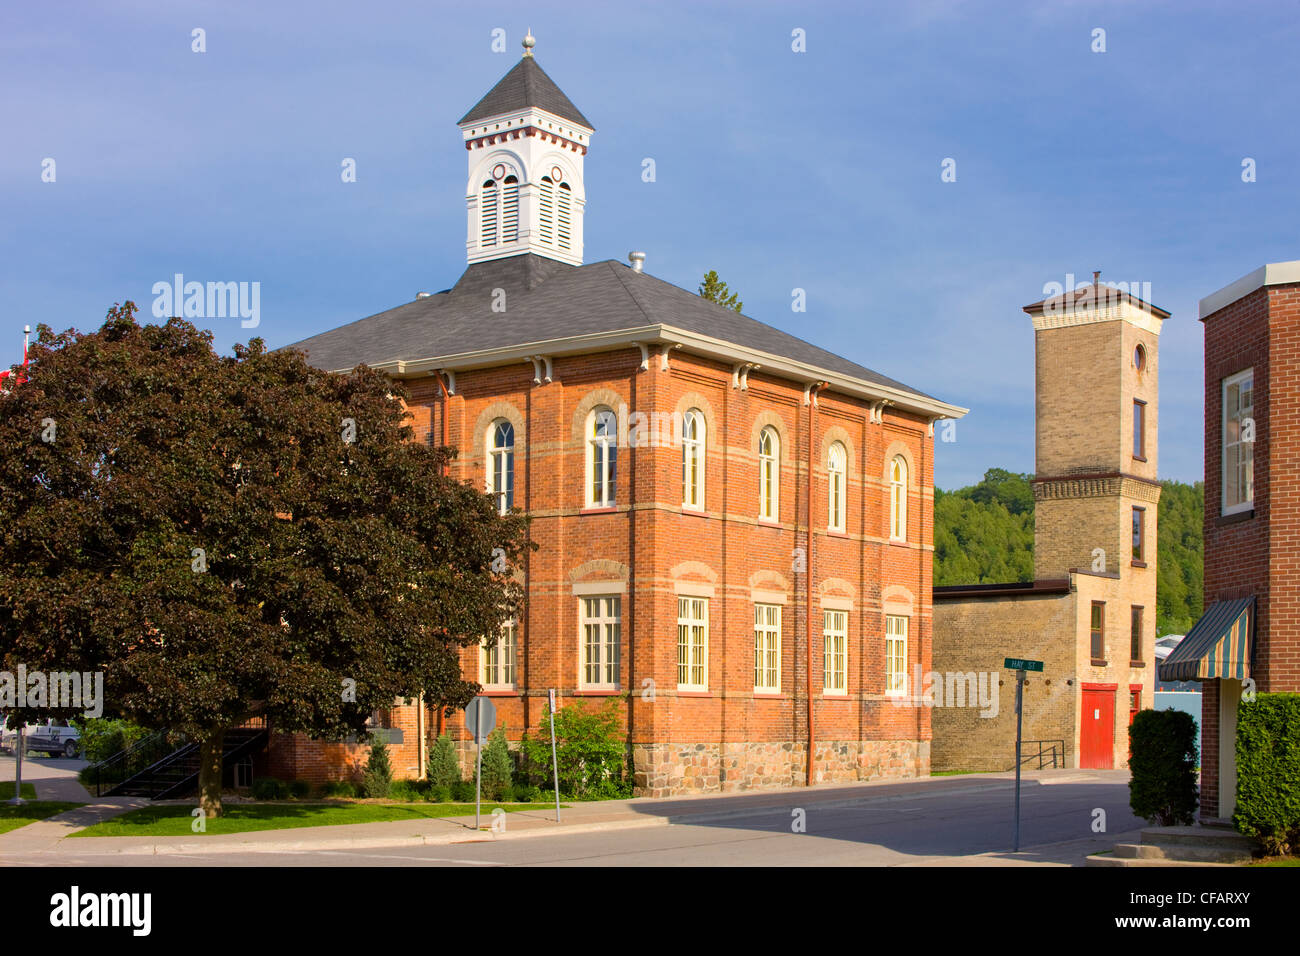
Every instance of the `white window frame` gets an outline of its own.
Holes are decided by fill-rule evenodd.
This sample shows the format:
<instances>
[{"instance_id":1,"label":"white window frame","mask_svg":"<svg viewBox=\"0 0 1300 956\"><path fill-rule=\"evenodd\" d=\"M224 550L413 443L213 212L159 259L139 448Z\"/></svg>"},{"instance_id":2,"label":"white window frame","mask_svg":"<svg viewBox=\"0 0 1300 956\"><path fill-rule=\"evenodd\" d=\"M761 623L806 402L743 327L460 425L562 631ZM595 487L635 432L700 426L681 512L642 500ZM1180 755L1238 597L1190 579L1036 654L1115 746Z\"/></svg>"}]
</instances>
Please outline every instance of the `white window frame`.
<instances>
[{"instance_id":1,"label":"white window frame","mask_svg":"<svg viewBox=\"0 0 1300 956\"><path fill-rule=\"evenodd\" d=\"M902 615L885 615L885 694L889 696L904 696L907 692L907 664L909 617Z\"/></svg>"},{"instance_id":2,"label":"white window frame","mask_svg":"<svg viewBox=\"0 0 1300 956\"><path fill-rule=\"evenodd\" d=\"M823 611L823 696L847 696L848 655L848 627L849 611L841 608L825 607Z\"/></svg>"},{"instance_id":3,"label":"white window frame","mask_svg":"<svg viewBox=\"0 0 1300 956\"><path fill-rule=\"evenodd\" d=\"M1250 380L1251 405L1239 407L1235 416L1238 430L1243 419L1254 419L1254 376L1252 367L1223 379L1221 406L1221 514L1225 516L1251 510L1254 506L1253 461L1254 443L1241 441L1239 435L1237 441L1230 441L1229 430L1232 419L1229 414L1228 398L1229 388L1236 386L1240 395L1240 383ZM1237 473L1231 485L1241 491L1240 500L1230 503L1229 488L1229 472L1234 465ZM1243 477L1250 494L1242 492L1240 487ZM1246 461L1242 461L1242 449L1247 450ZM1250 415L1241 414L1245 409L1249 409ZM1235 462L1231 451L1236 449Z\"/></svg>"},{"instance_id":4,"label":"white window frame","mask_svg":"<svg viewBox=\"0 0 1300 956\"><path fill-rule=\"evenodd\" d=\"M901 455L896 455L890 462L890 540L903 541L907 540L907 518L908 466L906 459Z\"/></svg>"},{"instance_id":5,"label":"white window frame","mask_svg":"<svg viewBox=\"0 0 1300 956\"><path fill-rule=\"evenodd\" d=\"M691 408L683 416L682 429L683 509L701 511L705 509L705 474L707 427L703 413L697 408Z\"/></svg>"},{"instance_id":6,"label":"white window frame","mask_svg":"<svg viewBox=\"0 0 1300 956\"><path fill-rule=\"evenodd\" d=\"M485 690L494 691L512 691L516 688L517 670L517 623L513 618L506 621L495 639L480 645L480 682Z\"/></svg>"},{"instance_id":7,"label":"white window frame","mask_svg":"<svg viewBox=\"0 0 1300 956\"><path fill-rule=\"evenodd\" d=\"M686 594L678 595L677 686L679 691L704 692L708 690L709 636L708 630L709 610L709 598Z\"/></svg>"},{"instance_id":8,"label":"white window frame","mask_svg":"<svg viewBox=\"0 0 1300 956\"><path fill-rule=\"evenodd\" d=\"M781 636L782 608L780 604L755 603L755 676L754 693L777 694L781 693Z\"/></svg>"},{"instance_id":9,"label":"white window frame","mask_svg":"<svg viewBox=\"0 0 1300 956\"><path fill-rule=\"evenodd\" d=\"M496 498L498 513L505 516L513 506L514 476L514 425L506 419L497 419L488 425L486 467L486 490ZM498 430L502 425L511 428L511 442L509 446L497 445ZM498 478L504 475L505 479L503 489L497 489Z\"/></svg>"},{"instance_id":10,"label":"white window frame","mask_svg":"<svg viewBox=\"0 0 1300 956\"><path fill-rule=\"evenodd\" d=\"M578 596L579 689L590 691L617 691L619 687L619 670L621 662L621 596L614 594L594 594ZM599 659L593 659L592 649Z\"/></svg>"},{"instance_id":11,"label":"white window frame","mask_svg":"<svg viewBox=\"0 0 1300 956\"><path fill-rule=\"evenodd\" d=\"M585 502L588 508L613 508L616 501L617 479L618 421L615 413L606 406L598 406L589 413L586 428ZM597 429L602 420L601 415L608 415L611 431L608 435L597 435ZM602 452L599 467L597 463L598 449Z\"/></svg>"},{"instance_id":12,"label":"white window frame","mask_svg":"<svg viewBox=\"0 0 1300 956\"><path fill-rule=\"evenodd\" d=\"M760 471L759 494L759 520L775 522L779 521L780 451L780 435L773 426L765 426L759 435L759 463ZM769 440L769 452L763 452L765 438Z\"/></svg>"},{"instance_id":13,"label":"white window frame","mask_svg":"<svg viewBox=\"0 0 1300 956\"><path fill-rule=\"evenodd\" d=\"M836 441L829 448L827 460L828 482L828 530L835 532L846 532L847 450L843 443Z\"/></svg>"}]
</instances>

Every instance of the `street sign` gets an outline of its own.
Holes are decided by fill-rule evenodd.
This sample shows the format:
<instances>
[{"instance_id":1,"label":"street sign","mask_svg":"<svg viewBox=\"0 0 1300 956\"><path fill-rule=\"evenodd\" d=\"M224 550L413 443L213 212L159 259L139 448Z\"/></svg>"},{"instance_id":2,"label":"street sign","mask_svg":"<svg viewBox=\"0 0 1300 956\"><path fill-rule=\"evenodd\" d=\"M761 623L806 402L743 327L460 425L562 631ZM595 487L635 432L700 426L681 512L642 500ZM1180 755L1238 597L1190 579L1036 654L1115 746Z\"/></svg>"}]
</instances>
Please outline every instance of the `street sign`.
<instances>
[{"instance_id":1,"label":"street sign","mask_svg":"<svg viewBox=\"0 0 1300 956\"><path fill-rule=\"evenodd\" d=\"M1009 669L1041 672L1044 668L1042 661L1031 660L1015 658L1006 658L1004 661L1004 667Z\"/></svg>"},{"instance_id":2,"label":"street sign","mask_svg":"<svg viewBox=\"0 0 1300 956\"><path fill-rule=\"evenodd\" d=\"M488 736L495 726L496 720L496 709L490 698L480 695L471 700L465 710L465 725L477 743L481 744L485 742Z\"/></svg>"}]
</instances>

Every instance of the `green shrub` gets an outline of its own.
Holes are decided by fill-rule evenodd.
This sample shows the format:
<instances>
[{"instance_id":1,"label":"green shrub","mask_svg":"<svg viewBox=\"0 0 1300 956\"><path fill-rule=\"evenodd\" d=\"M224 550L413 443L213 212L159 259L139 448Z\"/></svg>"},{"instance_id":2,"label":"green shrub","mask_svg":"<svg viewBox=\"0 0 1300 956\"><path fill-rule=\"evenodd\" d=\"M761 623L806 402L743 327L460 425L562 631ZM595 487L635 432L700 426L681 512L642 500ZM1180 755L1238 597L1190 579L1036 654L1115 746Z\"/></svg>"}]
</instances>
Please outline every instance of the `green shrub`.
<instances>
[{"instance_id":1,"label":"green shrub","mask_svg":"<svg viewBox=\"0 0 1300 956\"><path fill-rule=\"evenodd\" d=\"M322 789L322 795L331 798L355 798L357 795L357 788L352 782L344 780L332 781L324 785Z\"/></svg>"},{"instance_id":2,"label":"green shrub","mask_svg":"<svg viewBox=\"0 0 1300 956\"><path fill-rule=\"evenodd\" d=\"M1135 715L1130 726L1130 805L1135 814L1153 824L1164 826L1192 824L1198 801L1195 772L1197 764L1197 724L1191 715L1179 710L1143 710Z\"/></svg>"},{"instance_id":3,"label":"green shrub","mask_svg":"<svg viewBox=\"0 0 1300 956\"><path fill-rule=\"evenodd\" d=\"M451 800L451 788L441 785L435 785L430 787L426 795L426 799L430 802L439 803L447 802Z\"/></svg>"},{"instance_id":4,"label":"green shrub","mask_svg":"<svg viewBox=\"0 0 1300 956\"><path fill-rule=\"evenodd\" d=\"M309 782L301 779L295 779L289 785L289 794L296 799L306 799L310 794L311 790L311 786Z\"/></svg>"},{"instance_id":5,"label":"green shrub","mask_svg":"<svg viewBox=\"0 0 1300 956\"><path fill-rule=\"evenodd\" d=\"M254 799L261 800L282 800L288 798L289 788L284 782L274 778L255 778L251 787L251 793Z\"/></svg>"},{"instance_id":6,"label":"green shrub","mask_svg":"<svg viewBox=\"0 0 1300 956\"><path fill-rule=\"evenodd\" d=\"M455 745L450 736L445 732L437 740L429 755L427 763L427 775L431 785L449 788L463 779Z\"/></svg>"},{"instance_id":7,"label":"green shrub","mask_svg":"<svg viewBox=\"0 0 1300 956\"><path fill-rule=\"evenodd\" d=\"M530 784L525 784L514 787L514 802L523 803L528 803L539 802L541 795L541 791L537 786Z\"/></svg>"},{"instance_id":8,"label":"green shrub","mask_svg":"<svg viewBox=\"0 0 1300 956\"><path fill-rule=\"evenodd\" d=\"M76 718L70 722L80 733L79 744L82 756L92 764L100 762L132 746L151 732L147 729L124 719L96 718Z\"/></svg>"},{"instance_id":9,"label":"green shrub","mask_svg":"<svg viewBox=\"0 0 1300 956\"><path fill-rule=\"evenodd\" d=\"M514 770L514 765L507 742L504 724L490 733L482 755L482 794L484 799L499 801L504 799L503 793L511 786Z\"/></svg>"},{"instance_id":10,"label":"green shrub","mask_svg":"<svg viewBox=\"0 0 1300 956\"><path fill-rule=\"evenodd\" d=\"M476 796L476 792L474 783L469 781L458 781L450 786L450 797L452 802L473 802Z\"/></svg>"},{"instance_id":11,"label":"green shrub","mask_svg":"<svg viewBox=\"0 0 1300 956\"><path fill-rule=\"evenodd\" d=\"M631 796L631 781L626 769L626 749L621 714L623 697L611 697L596 711L589 711L584 703L575 703L557 710L555 716L556 754L558 762L560 791L579 799L600 799ZM521 743L531 784L540 781L544 787L552 782L552 764L549 708L544 708L535 737L525 736Z\"/></svg>"},{"instance_id":12,"label":"green shrub","mask_svg":"<svg viewBox=\"0 0 1300 956\"><path fill-rule=\"evenodd\" d=\"M420 782L407 779L393 781L388 794L391 799L403 802L417 802L423 799L423 788L419 786Z\"/></svg>"},{"instance_id":13,"label":"green shrub","mask_svg":"<svg viewBox=\"0 0 1300 956\"><path fill-rule=\"evenodd\" d=\"M1257 694L1255 701L1240 703L1238 712L1236 744L1237 783L1236 806L1232 821L1239 831L1259 839L1268 854L1300 853L1300 694Z\"/></svg>"},{"instance_id":14,"label":"green shrub","mask_svg":"<svg viewBox=\"0 0 1300 956\"><path fill-rule=\"evenodd\" d=\"M387 745L383 740L376 739L372 743L366 768L363 774L361 789L365 797L372 798L388 797L393 778Z\"/></svg>"}]
</instances>

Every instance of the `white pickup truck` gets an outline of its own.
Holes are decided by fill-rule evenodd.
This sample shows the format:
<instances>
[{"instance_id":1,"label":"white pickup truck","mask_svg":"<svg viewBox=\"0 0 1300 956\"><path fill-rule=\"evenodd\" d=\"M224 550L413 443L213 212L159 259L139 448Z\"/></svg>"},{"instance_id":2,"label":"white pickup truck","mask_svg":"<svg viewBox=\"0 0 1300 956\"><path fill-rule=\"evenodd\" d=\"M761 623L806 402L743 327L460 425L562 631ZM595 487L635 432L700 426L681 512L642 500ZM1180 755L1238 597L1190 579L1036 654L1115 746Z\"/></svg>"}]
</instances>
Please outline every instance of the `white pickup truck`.
<instances>
[{"instance_id":1,"label":"white pickup truck","mask_svg":"<svg viewBox=\"0 0 1300 956\"><path fill-rule=\"evenodd\" d=\"M25 748L27 752L43 752L73 758L80 753L79 731L64 721L50 719L41 724L28 724L25 728ZM5 728L0 736L0 748L9 753L15 750L18 730Z\"/></svg>"}]
</instances>

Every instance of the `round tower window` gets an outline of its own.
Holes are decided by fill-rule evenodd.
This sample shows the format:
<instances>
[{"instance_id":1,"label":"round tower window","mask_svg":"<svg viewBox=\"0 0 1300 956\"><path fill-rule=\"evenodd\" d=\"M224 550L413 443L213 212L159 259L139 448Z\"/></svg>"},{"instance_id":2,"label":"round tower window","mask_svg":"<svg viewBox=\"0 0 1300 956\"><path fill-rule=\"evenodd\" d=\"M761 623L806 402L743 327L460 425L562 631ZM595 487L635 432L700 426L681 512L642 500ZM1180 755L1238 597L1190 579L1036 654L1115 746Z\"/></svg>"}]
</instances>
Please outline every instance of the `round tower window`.
<instances>
[{"instance_id":1,"label":"round tower window","mask_svg":"<svg viewBox=\"0 0 1300 956\"><path fill-rule=\"evenodd\" d=\"M1134 354L1134 364L1136 369L1140 371L1144 370L1146 358L1145 347L1140 344L1136 346Z\"/></svg>"}]
</instances>

